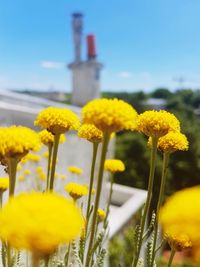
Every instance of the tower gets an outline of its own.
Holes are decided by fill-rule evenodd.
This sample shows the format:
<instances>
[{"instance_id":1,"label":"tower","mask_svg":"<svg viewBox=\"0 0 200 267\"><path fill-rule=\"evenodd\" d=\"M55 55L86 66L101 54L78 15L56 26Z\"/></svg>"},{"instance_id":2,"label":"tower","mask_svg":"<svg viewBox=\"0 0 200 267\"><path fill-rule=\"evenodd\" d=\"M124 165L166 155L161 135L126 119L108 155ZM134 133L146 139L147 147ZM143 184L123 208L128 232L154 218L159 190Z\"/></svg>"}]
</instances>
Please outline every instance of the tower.
<instances>
[{"instance_id":1,"label":"tower","mask_svg":"<svg viewBox=\"0 0 200 267\"><path fill-rule=\"evenodd\" d=\"M83 23L83 15L80 13L74 13L72 16L72 23L74 42L74 47L75 55L74 62L68 65L69 68L72 72L72 104L79 106L82 106L91 100L100 97L100 72L103 66L101 63L97 62L96 58L95 35L89 35L86 37L87 45L87 58L84 62L81 58L81 47Z\"/></svg>"}]
</instances>

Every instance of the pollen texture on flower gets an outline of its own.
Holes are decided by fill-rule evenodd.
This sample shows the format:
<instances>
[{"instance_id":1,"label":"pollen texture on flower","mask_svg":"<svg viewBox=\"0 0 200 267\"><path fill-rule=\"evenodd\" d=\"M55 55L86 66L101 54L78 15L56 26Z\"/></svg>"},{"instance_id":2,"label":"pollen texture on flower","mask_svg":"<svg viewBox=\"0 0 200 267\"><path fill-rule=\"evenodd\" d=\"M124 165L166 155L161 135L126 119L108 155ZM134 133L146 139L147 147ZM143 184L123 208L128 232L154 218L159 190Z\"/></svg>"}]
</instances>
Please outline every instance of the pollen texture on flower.
<instances>
[{"instance_id":1,"label":"pollen texture on flower","mask_svg":"<svg viewBox=\"0 0 200 267\"><path fill-rule=\"evenodd\" d=\"M123 172L125 170L125 166L123 162L121 160L117 159L108 159L105 161L104 168L104 169L112 173L119 172Z\"/></svg>"},{"instance_id":2,"label":"pollen texture on flower","mask_svg":"<svg viewBox=\"0 0 200 267\"><path fill-rule=\"evenodd\" d=\"M65 191L68 192L71 197L76 200L76 199L80 199L79 198L88 194L88 188L87 186L75 183L70 183L65 186Z\"/></svg>"},{"instance_id":3,"label":"pollen texture on flower","mask_svg":"<svg viewBox=\"0 0 200 267\"><path fill-rule=\"evenodd\" d=\"M104 132L117 132L123 130L131 130L135 129L136 123L137 113L133 107L127 103L121 100L115 99L107 99L103 98L105 99L98 99L90 101L89 103L84 106L82 110L82 114L83 122L86 123L93 124L99 129Z\"/></svg>"},{"instance_id":4,"label":"pollen texture on flower","mask_svg":"<svg viewBox=\"0 0 200 267\"><path fill-rule=\"evenodd\" d=\"M12 126L10 127L0 128L0 154L1 158L20 157L24 156L31 150L35 151L39 149L41 144L39 138L38 134L36 133L32 130L26 127L18 126Z\"/></svg>"},{"instance_id":5,"label":"pollen texture on flower","mask_svg":"<svg viewBox=\"0 0 200 267\"><path fill-rule=\"evenodd\" d=\"M188 149L189 144L187 139L185 135L179 132L169 132L169 133L159 139L158 144L159 149L165 152L171 153L176 151L179 150L183 151Z\"/></svg>"},{"instance_id":6,"label":"pollen texture on flower","mask_svg":"<svg viewBox=\"0 0 200 267\"><path fill-rule=\"evenodd\" d=\"M39 126L46 129L52 133L55 134L59 134L64 133L70 130L77 130L79 126L79 119L77 115L75 113L68 109L64 108L48 107L40 112L37 117L35 121L35 125Z\"/></svg>"},{"instance_id":7,"label":"pollen texture on flower","mask_svg":"<svg viewBox=\"0 0 200 267\"><path fill-rule=\"evenodd\" d=\"M180 131L180 123L178 119L172 114L166 111L162 110L158 111L152 110L150 111L146 111L138 116L137 123L137 127L136 129L140 132L144 133L145 135L155 137L159 137L163 136L169 132L170 131Z\"/></svg>"},{"instance_id":8,"label":"pollen texture on flower","mask_svg":"<svg viewBox=\"0 0 200 267\"><path fill-rule=\"evenodd\" d=\"M87 140L93 143L97 143L101 142L103 138L103 134L101 130L100 130L95 126L92 124L84 124L79 128L78 133L78 135L79 137Z\"/></svg>"},{"instance_id":9,"label":"pollen texture on flower","mask_svg":"<svg viewBox=\"0 0 200 267\"><path fill-rule=\"evenodd\" d=\"M17 249L24 249L44 255L50 254L54 252L60 244L68 243L80 235L83 224L82 216L80 211L71 200L69 200L55 193L43 193L35 192L33 193L24 193L10 199L8 203L3 207L0 213L0 236L2 240L6 241L13 247Z\"/></svg>"},{"instance_id":10,"label":"pollen texture on flower","mask_svg":"<svg viewBox=\"0 0 200 267\"><path fill-rule=\"evenodd\" d=\"M190 240L193 247L200 247L200 233L199 229L200 221L200 215L199 217L200 211L200 186L195 186L197 187L188 188L177 192L169 198L163 207L161 208L159 216L159 220L163 228L164 234L173 239L174 237L178 240L182 240L184 236L186 243L183 244L185 247Z\"/></svg>"}]
</instances>

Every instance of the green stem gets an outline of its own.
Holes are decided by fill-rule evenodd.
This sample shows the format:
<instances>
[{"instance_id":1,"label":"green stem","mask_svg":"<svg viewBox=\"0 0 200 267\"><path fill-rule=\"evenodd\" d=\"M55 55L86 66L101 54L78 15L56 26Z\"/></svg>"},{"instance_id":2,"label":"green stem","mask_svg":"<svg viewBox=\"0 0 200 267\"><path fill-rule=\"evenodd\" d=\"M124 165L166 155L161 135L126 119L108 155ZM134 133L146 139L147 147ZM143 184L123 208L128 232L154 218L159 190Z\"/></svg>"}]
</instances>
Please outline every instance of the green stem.
<instances>
[{"instance_id":1,"label":"green stem","mask_svg":"<svg viewBox=\"0 0 200 267\"><path fill-rule=\"evenodd\" d=\"M65 266L68 267L68 264L70 256L71 244L70 242L68 245L67 253L66 253L64 261L65 261Z\"/></svg>"},{"instance_id":2,"label":"green stem","mask_svg":"<svg viewBox=\"0 0 200 267\"><path fill-rule=\"evenodd\" d=\"M3 191L0 191L0 208L2 208L3 200Z\"/></svg>"},{"instance_id":3,"label":"green stem","mask_svg":"<svg viewBox=\"0 0 200 267\"><path fill-rule=\"evenodd\" d=\"M103 177L104 167L105 160L108 146L110 137L110 134L106 133L104 135L102 146L101 157L99 170L97 184L96 198L95 199L93 215L92 220L92 226L90 235L90 239L87 253L86 260L86 266L89 266L90 262L90 254L92 247L94 239L95 231L97 220L97 212L98 210L101 193Z\"/></svg>"},{"instance_id":4,"label":"green stem","mask_svg":"<svg viewBox=\"0 0 200 267\"><path fill-rule=\"evenodd\" d=\"M48 152L49 152L48 156L48 160L47 173L47 178L46 191L50 190L49 189L49 178L51 166L52 153L52 149L53 145L52 144L48 146Z\"/></svg>"},{"instance_id":5,"label":"green stem","mask_svg":"<svg viewBox=\"0 0 200 267\"><path fill-rule=\"evenodd\" d=\"M152 146L151 153L150 170L149 177L148 188L147 199L144 207L144 211L143 215L141 219L141 223L140 227L141 229L138 242L138 246L136 252L135 257L132 263L132 267L136 267L138 262L141 249L143 240L143 236L145 228L145 224L149 213L152 195L154 179L155 171L155 165L156 161L157 149L158 138L154 137L152 137Z\"/></svg>"},{"instance_id":6,"label":"green stem","mask_svg":"<svg viewBox=\"0 0 200 267\"><path fill-rule=\"evenodd\" d=\"M176 252L175 249L173 249L172 247L170 256L169 261L167 267L170 267L172 263Z\"/></svg>"},{"instance_id":7,"label":"green stem","mask_svg":"<svg viewBox=\"0 0 200 267\"><path fill-rule=\"evenodd\" d=\"M12 256L11 249L9 244L7 244L7 267L12 267Z\"/></svg>"},{"instance_id":8,"label":"green stem","mask_svg":"<svg viewBox=\"0 0 200 267\"><path fill-rule=\"evenodd\" d=\"M13 196L14 194L15 189L16 177L17 168L18 160L15 158L9 158L8 160L8 164L9 180L9 197Z\"/></svg>"},{"instance_id":9,"label":"green stem","mask_svg":"<svg viewBox=\"0 0 200 267\"><path fill-rule=\"evenodd\" d=\"M111 201L112 197L113 189L114 179L112 174L111 173L110 181L110 185L109 196L107 205L106 214L106 218L104 220L104 227L106 226L108 217L110 210Z\"/></svg>"},{"instance_id":10,"label":"green stem","mask_svg":"<svg viewBox=\"0 0 200 267\"><path fill-rule=\"evenodd\" d=\"M50 257L48 256L47 255L44 259L44 267L48 267L49 265L49 261Z\"/></svg>"},{"instance_id":11,"label":"green stem","mask_svg":"<svg viewBox=\"0 0 200 267\"><path fill-rule=\"evenodd\" d=\"M158 201L156 211L156 219L154 231L153 247L152 254L152 258L151 267L153 267L153 265L156 253L156 248L158 232L158 216L160 208L163 202L164 196L165 187L166 183L167 174L169 159L170 154L168 153L164 153L163 156L162 173L161 180L161 184Z\"/></svg>"},{"instance_id":12,"label":"green stem","mask_svg":"<svg viewBox=\"0 0 200 267\"><path fill-rule=\"evenodd\" d=\"M86 236L87 234L87 230L89 217L91 201L93 185L94 181L95 166L96 162L98 147L99 143L93 143L93 150L92 163L91 168L90 177L89 192L87 205L86 220L87 225L86 226Z\"/></svg>"},{"instance_id":13,"label":"green stem","mask_svg":"<svg viewBox=\"0 0 200 267\"><path fill-rule=\"evenodd\" d=\"M52 190L53 192L54 182L55 174L56 166L56 162L58 150L60 135L61 134L56 134L55 136L54 134L54 139L53 152L51 166L50 178L49 185L49 190Z\"/></svg>"}]
</instances>

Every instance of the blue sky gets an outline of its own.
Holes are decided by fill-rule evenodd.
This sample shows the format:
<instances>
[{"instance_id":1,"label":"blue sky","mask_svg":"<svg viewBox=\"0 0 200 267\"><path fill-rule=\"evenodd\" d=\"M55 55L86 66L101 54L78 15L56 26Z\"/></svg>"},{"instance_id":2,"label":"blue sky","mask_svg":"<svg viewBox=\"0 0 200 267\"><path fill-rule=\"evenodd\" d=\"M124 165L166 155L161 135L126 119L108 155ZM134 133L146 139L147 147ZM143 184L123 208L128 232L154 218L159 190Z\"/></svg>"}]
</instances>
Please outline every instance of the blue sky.
<instances>
[{"instance_id":1,"label":"blue sky","mask_svg":"<svg viewBox=\"0 0 200 267\"><path fill-rule=\"evenodd\" d=\"M0 88L22 89L26 88L42 90L49 89L71 90L70 72L66 69L66 65L73 60L73 48L71 26L71 14L76 11L84 12L84 34L92 33L96 35L98 58L105 66L102 72L102 89L116 91L124 90L131 91L139 89L150 90L156 87L164 86L174 90L179 85L175 80L179 77L184 77L184 87L200 88L200 36L199 32L200 24L200 0L194 0L63 0L18 0L10 1L0 0ZM85 38L83 40L82 56L86 58Z\"/></svg>"}]
</instances>

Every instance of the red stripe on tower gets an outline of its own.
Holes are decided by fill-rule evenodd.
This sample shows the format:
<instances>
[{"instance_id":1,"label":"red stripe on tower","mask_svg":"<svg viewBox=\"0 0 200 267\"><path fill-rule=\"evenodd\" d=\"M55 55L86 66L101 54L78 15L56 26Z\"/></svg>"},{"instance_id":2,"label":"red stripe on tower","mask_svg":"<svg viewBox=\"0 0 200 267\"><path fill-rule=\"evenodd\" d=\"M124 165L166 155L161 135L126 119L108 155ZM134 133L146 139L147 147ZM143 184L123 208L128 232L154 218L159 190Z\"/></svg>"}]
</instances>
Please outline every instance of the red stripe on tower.
<instances>
[{"instance_id":1,"label":"red stripe on tower","mask_svg":"<svg viewBox=\"0 0 200 267\"><path fill-rule=\"evenodd\" d=\"M87 47L88 59L92 59L96 58L96 53L95 40L95 36L93 35L87 35Z\"/></svg>"}]
</instances>

